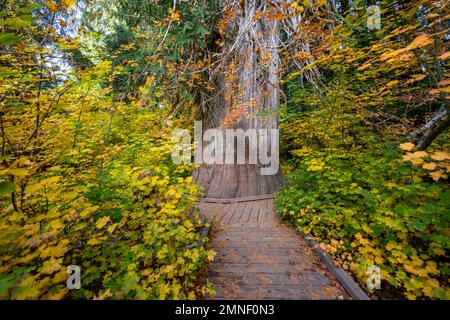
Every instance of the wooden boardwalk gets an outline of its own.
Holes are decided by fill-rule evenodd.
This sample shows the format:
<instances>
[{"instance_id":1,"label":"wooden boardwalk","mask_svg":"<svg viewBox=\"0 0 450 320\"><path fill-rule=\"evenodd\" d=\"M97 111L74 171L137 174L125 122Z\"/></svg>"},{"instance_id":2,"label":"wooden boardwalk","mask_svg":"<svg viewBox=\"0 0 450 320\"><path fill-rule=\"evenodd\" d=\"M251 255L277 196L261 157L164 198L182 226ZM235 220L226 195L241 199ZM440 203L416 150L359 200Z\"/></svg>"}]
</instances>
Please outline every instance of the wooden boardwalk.
<instances>
[{"instance_id":1,"label":"wooden boardwalk","mask_svg":"<svg viewBox=\"0 0 450 320\"><path fill-rule=\"evenodd\" d=\"M247 197L243 202L235 199L221 203L203 202L199 205L200 209L213 222L212 247L217 253L209 273L208 278L214 285L216 293L215 299L349 299L348 295L317 257L315 252L295 230L279 222L273 207L273 200L266 196L265 199Z\"/></svg>"}]
</instances>

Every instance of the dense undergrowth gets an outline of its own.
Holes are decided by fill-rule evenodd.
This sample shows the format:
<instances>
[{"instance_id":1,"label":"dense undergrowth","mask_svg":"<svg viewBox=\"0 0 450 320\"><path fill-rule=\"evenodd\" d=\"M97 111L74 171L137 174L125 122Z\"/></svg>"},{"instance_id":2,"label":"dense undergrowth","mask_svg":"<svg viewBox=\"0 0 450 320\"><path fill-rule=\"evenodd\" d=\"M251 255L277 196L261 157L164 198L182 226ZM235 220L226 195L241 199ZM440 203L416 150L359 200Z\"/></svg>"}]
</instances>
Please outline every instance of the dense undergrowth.
<instances>
[{"instance_id":1,"label":"dense undergrowth","mask_svg":"<svg viewBox=\"0 0 450 320\"><path fill-rule=\"evenodd\" d=\"M205 295L210 291L197 278L213 252L205 251L200 235L205 225L194 209L194 202L200 193L198 187L191 183L190 167L173 165L170 156L171 147L170 128L160 120L167 116L166 111L146 110L130 113L132 106L121 105L121 113L114 115L110 136L111 143L105 151L94 135L99 132L99 123L108 121L109 115L99 112L83 115L79 121L76 113L64 117L58 125L47 130L61 148L57 154L47 160L47 166L39 168L30 179L28 173L36 164L22 156L15 160L19 169L6 169L16 178L14 182L19 185L28 178L20 211L15 211L7 198L2 203L0 247L1 265L1 298L23 299L30 298L85 298L194 299ZM81 266L82 285L80 290L69 291L66 286L68 265ZM74 124L77 120L82 128L78 133L78 142L74 148L66 143L74 138Z\"/></svg>"},{"instance_id":2,"label":"dense undergrowth","mask_svg":"<svg viewBox=\"0 0 450 320\"><path fill-rule=\"evenodd\" d=\"M287 98L282 114L282 160L287 183L276 199L279 214L286 220L296 225L300 231L313 235L334 258L336 263L352 274L374 298L449 299L450 197L448 178L450 167L448 113L434 123L430 121L438 113L448 111L448 42L445 37L447 25L443 17L448 15L448 5L439 1L385 1L375 2L382 13L379 27L369 30L368 25L370 16L365 1L356 1L350 10L342 12L342 23L336 23L335 28L326 29L318 18L312 16L303 34L313 45L300 56L306 61L313 59L301 72L286 72L284 86ZM370 291L367 284L371 277L372 265L381 269L381 288ZM304 73L312 69L322 75L316 79L306 78ZM425 131L426 127L434 129L433 133ZM416 132L427 132L421 138Z\"/></svg>"},{"instance_id":3,"label":"dense undergrowth","mask_svg":"<svg viewBox=\"0 0 450 320\"><path fill-rule=\"evenodd\" d=\"M205 249L208 239L200 239L206 224L193 206L201 191L191 180L192 165L173 165L171 157L173 128L183 127L192 120L181 115L168 121L172 112L168 101L162 99L162 90L157 88L136 96L118 91L114 86L115 79L128 77L125 69L111 61L111 55L97 41L90 52L85 44L94 43L95 36L66 36L72 31L63 29L64 20L74 7L74 2L47 2L44 6L27 0L13 4L9 2L1 16L2 26L11 31L0 38L0 116L1 132L0 199L0 299L198 299L211 293L209 286L198 278L213 253ZM73 265L80 267L81 287L70 291L65 283L73 271L67 269ZM53 25L57 16L62 27L57 31ZM46 23L47 16L52 23Z\"/></svg>"},{"instance_id":4,"label":"dense undergrowth","mask_svg":"<svg viewBox=\"0 0 450 320\"><path fill-rule=\"evenodd\" d=\"M363 118L357 106L343 99L339 111L324 107L313 108L310 104L311 109L288 119L281 127L285 155L283 167L287 177L287 183L277 197L276 204L282 218L294 224L302 232L313 235L321 244L323 248L334 256L336 263L352 274L366 290L367 268L374 265L381 269L381 290L374 290L371 295L387 298L429 298L448 299L450 295L448 280L450 270L449 255L450 192L447 181L429 175L430 171L448 168L450 158L448 153L441 150L448 150L448 133L444 135L431 146L427 152L410 153L409 158L399 146L399 141L391 138L377 136L370 126L364 125ZM413 148L408 143L400 144L404 149ZM420 160L415 166L408 158Z\"/></svg>"}]
</instances>

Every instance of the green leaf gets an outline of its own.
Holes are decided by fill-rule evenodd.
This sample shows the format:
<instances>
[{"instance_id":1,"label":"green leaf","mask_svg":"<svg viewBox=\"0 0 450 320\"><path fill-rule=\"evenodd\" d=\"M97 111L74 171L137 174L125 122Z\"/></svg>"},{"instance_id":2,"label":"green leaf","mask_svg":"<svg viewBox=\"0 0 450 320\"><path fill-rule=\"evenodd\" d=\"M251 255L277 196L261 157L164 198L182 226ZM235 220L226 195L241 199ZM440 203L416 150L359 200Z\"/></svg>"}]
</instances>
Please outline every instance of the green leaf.
<instances>
[{"instance_id":1,"label":"green leaf","mask_svg":"<svg viewBox=\"0 0 450 320\"><path fill-rule=\"evenodd\" d=\"M4 181L0 182L0 196L4 195L4 194L12 192L14 188L14 184L12 182L8 181Z\"/></svg>"},{"instance_id":2,"label":"green leaf","mask_svg":"<svg viewBox=\"0 0 450 320\"><path fill-rule=\"evenodd\" d=\"M0 43L4 45L10 46L22 40L21 37L13 33L1 33L0 36Z\"/></svg>"},{"instance_id":3,"label":"green leaf","mask_svg":"<svg viewBox=\"0 0 450 320\"><path fill-rule=\"evenodd\" d=\"M20 73L16 71L6 67L0 67L0 78L4 78L16 75Z\"/></svg>"},{"instance_id":4,"label":"green leaf","mask_svg":"<svg viewBox=\"0 0 450 320\"><path fill-rule=\"evenodd\" d=\"M5 25L14 29L17 29L29 26L31 25L31 20L27 21L28 20L14 19L9 18L2 21L0 21L0 25Z\"/></svg>"}]
</instances>

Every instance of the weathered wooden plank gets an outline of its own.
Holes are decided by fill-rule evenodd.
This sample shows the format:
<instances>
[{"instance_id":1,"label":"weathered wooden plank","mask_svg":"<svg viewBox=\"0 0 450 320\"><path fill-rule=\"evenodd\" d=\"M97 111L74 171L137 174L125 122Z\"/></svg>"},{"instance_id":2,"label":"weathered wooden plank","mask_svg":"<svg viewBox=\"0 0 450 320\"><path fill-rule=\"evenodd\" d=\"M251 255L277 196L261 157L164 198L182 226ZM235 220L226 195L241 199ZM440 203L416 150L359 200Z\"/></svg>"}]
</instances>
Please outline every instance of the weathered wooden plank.
<instances>
[{"instance_id":1,"label":"weathered wooden plank","mask_svg":"<svg viewBox=\"0 0 450 320\"><path fill-rule=\"evenodd\" d=\"M233 215L230 219L228 223L231 224L235 224L239 222L240 218L242 215L243 211L247 205L247 203L237 203L238 206Z\"/></svg>"},{"instance_id":2,"label":"weathered wooden plank","mask_svg":"<svg viewBox=\"0 0 450 320\"><path fill-rule=\"evenodd\" d=\"M205 198L201 199L201 203L226 203L243 202L247 202L258 201L268 199L273 199L275 198L275 194L268 194L266 195L261 195L248 197L234 198L229 199L223 198Z\"/></svg>"},{"instance_id":3,"label":"weathered wooden plank","mask_svg":"<svg viewBox=\"0 0 450 320\"><path fill-rule=\"evenodd\" d=\"M300 235L294 229L280 223L273 209L274 203L273 197L266 197L251 201L235 201L231 203L221 203L203 202L199 204L200 209L212 211L206 215L217 214L221 218L216 220L219 226L217 235L212 240L211 247L218 252L209 272L209 278L213 283L219 298L238 299L328 299L349 298L345 291L321 263L316 253Z\"/></svg>"},{"instance_id":4,"label":"weathered wooden plank","mask_svg":"<svg viewBox=\"0 0 450 320\"><path fill-rule=\"evenodd\" d=\"M238 203L234 203L232 204L225 204L224 207L223 214L222 212L221 219L217 221L221 224L225 224L228 223L227 217L231 212L231 214L234 213L237 208L239 204Z\"/></svg>"},{"instance_id":5,"label":"weathered wooden plank","mask_svg":"<svg viewBox=\"0 0 450 320\"><path fill-rule=\"evenodd\" d=\"M227 273L227 274L209 277L210 281L216 284L225 285L231 281L239 283L241 285L259 286L268 285L279 285L289 287L293 287L305 289L311 286L311 282L315 282L319 286L329 285L329 279L315 275L298 276L294 275L287 276L286 274L273 274L267 273L263 274L259 273Z\"/></svg>"},{"instance_id":6,"label":"weathered wooden plank","mask_svg":"<svg viewBox=\"0 0 450 320\"><path fill-rule=\"evenodd\" d=\"M230 209L224 218L221 222L223 224L230 224L234 216L238 216L238 218L241 214L242 208L242 206L245 206L245 203L238 203L234 204L231 205L234 205L234 209L232 210Z\"/></svg>"}]
</instances>

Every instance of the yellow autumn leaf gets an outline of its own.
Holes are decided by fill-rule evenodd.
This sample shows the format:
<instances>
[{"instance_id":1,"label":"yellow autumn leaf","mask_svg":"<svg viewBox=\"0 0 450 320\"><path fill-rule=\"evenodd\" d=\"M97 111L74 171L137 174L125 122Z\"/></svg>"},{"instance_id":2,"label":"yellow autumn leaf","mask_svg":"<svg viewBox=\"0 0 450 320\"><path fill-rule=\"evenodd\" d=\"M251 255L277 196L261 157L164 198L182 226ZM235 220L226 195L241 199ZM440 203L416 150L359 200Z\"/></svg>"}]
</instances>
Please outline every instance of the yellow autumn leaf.
<instances>
[{"instance_id":1,"label":"yellow autumn leaf","mask_svg":"<svg viewBox=\"0 0 450 320\"><path fill-rule=\"evenodd\" d=\"M74 7L77 1L78 0L61 0L61 4L66 7L69 8Z\"/></svg>"},{"instance_id":2,"label":"yellow autumn leaf","mask_svg":"<svg viewBox=\"0 0 450 320\"><path fill-rule=\"evenodd\" d=\"M394 50L389 52L383 53L380 58L381 61L385 61L389 59L398 58L398 56L405 53L405 49L397 49L399 50Z\"/></svg>"},{"instance_id":3,"label":"yellow autumn leaf","mask_svg":"<svg viewBox=\"0 0 450 320\"><path fill-rule=\"evenodd\" d=\"M416 166L421 164L425 161L422 159L413 159L411 160L410 160L412 164Z\"/></svg>"},{"instance_id":4,"label":"yellow autumn leaf","mask_svg":"<svg viewBox=\"0 0 450 320\"><path fill-rule=\"evenodd\" d=\"M170 294L170 289L169 284L165 283L164 283L160 286L159 291L159 298L160 300L164 300L169 292Z\"/></svg>"},{"instance_id":5,"label":"yellow autumn leaf","mask_svg":"<svg viewBox=\"0 0 450 320\"><path fill-rule=\"evenodd\" d=\"M52 281L53 284L58 284L62 282L66 282L68 276L67 271L65 268L62 268L53 276Z\"/></svg>"},{"instance_id":6,"label":"yellow autumn leaf","mask_svg":"<svg viewBox=\"0 0 450 320\"><path fill-rule=\"evenodd\" d=\"M44 258L53 257L61 257L67 252L68 248L67 243L68 245L68 240L62 240L58 245L52 246L48 246L44 249L40 249L40 257L46 259Z\"/></svg>"},{"instance_id":7,"label":"yellow autumn leaf","mask_svg":"<svg viewBox=\"0 0 450 320\"><path fill-rule=\"evenodd\" d=\"M168 14L172 14L171 15L170 19L173 21L179 21L180 19L180 13L173 10L173 8L169 8L168 12L170 13Z\"/></svg>"},{"instance_id":8,"label":"yellow autumn leaf","mask_svg":"<svg viewBox=\"0 0 450 320\"><path fill-rule=\"evenodd\" d=\"M437 268L436 262L432 261L428 261L427 264L426 268L424 269L426 269L428 273L434 274L438 274L439 272L439 270Z\"/></svg>"},{"instance_id":9,"label":"yellow autumn leaf","mask_svg":"<svg viewBox=\"0 0 450 320\"><path fill-rule=\"evenodd\" d=\"M62 258L60 259L51 259L46 261L45 260L41 269L41 272L45 274L51 274L61 269L62 268L61 261L62 263Z\"/></svg>"},{"instance_id":10,"label":"yellow autumn leaf","mask_svg":"<svg viewBox=\"0 0 450 320\"><path fill-rule=\"evenodd\" d=\"M96 223L96 227L99 229L103 228L110 220L110 217L109 216L105 216L103 217L98 219Z\"/></svg>"},{"instance_id":11,"label":"yellow autumn leaf","mask_svg":"<svg viewBox=\"0 0 450 320\"><path fill-rule=\"evenodd\" d=\"M416 300L417 297L415 297L417 296L409 292L408 292L405 294L408 299L411 300Z\"/></svg>"},{"instance_id":12,"label":"yellow autumn leaf","mask_svg":"<svg viewBox=\"0 0 450 320\"><path fill-rule=\"evenodd\" d=\"M28 194L33 194L35 193L44 187L44 184L40 183L32 185L30 185L26 187L25 192Z\"/></svg>"},{"instance_id":13,"label":"yellow autumn leaf","mask_svg":"<svg viewBox=\"0 0 450 320\"><path fill-rule=\"evenodd\" d=\"M448 51L446 52L440 56L439 55L439 59L443 61L449 59L450 57L450 51Z\"/></svg>"},{"instance_id":14,"label":"yellow autumn leaf","mask_svg":"<svg viewBox=\"0 0 450 320\"><path fill-rule=\"evenodd\" d=\"M97 238L92 238L94 239L90 239L87 243L89 245L93 246L97 245L101 243Z\"/></svg>"},{"instance_id":15,"label":"yellow autumn leaf","mask_svg":"<svg viewBox=\"0 0 450 320\"><path fill-rule=\"evenodd\" d=\"M413 150L415 146L414 145L414 144L410 142L407 142L399 145L400 149L407 151L409 151Z\"/></svg>"},{"instance_id":16,"label":"yellow autumn leaf","mask_svg":"<svg viewBox=\"0 0 450 320\"><path fill-rule=\"evenodd\" d=\"M25 234L29 236L34 234L37 233L38 230L39 232L40 226L39 224L28 224L23 227L24 234Z\"/></svg>"},{"instance_id":17,"label":"yellow autumn leaf","mask_svg":"<svg viewBox=\"0 0 450 320\"><path fill-rule=\"evenodd\" d=\"M419 81L424 79L425 77L426 79L426 75L420 74L416 74L418 75L412 75L412 77L414 80L415 81Z\"/></svg>"},{"instance_id":18,"label":"yellow autumn leaf","mask_svg":"<svg viewBox=\"0 0 450 320\"><path fill-rule=\"evenodd\" d=\"M56 3L52 0L44 2L45 6L47 7L50 12L56 12L58 11L58 7Z\"/></svg>"},{"instance_id":19,"label":"yellow autumn leaf","mask_svg":"<svg viewBox=\"0 0 450 320\"><path fill-rule=\"evenodd\" d=\"M167 195L172 196L174 196L176 193L176 189L172 187L170 187L167 191Z\"/></svg>"},{"instance_id":20,"label":"yellow autumn leaf","mask_svg":"<svg viewBox=\"0 0 450 320\"><path fill-rule=\"evenodd\" d=\"M399 81L398 80L395 80L388 82L386 86L388 87L393 86L399 83Z\"/></svg>"},{"instance_id":21,"label":"yellow autumn leaf","mask_svg":"<svg viewBox=\"0 0 450 320\"><path fill-rule=\"evenodd\" d=\"M25 156L21 156L18 161L19 162L17 162L19 166L25 166L30 165L32 164L30 160Z\"/></svg>"},{"instance_id":22,"label":"yellow autumn leaf","mask_svg":"<svg viewBox=\"0 0 450 320\"><path fill-rule=\"evenodd\" d=\"M116 224L114 224L110 226L107 228L108 232L113 233L117 226L118 226L117 222Z\"/></svg>"},{"instance_id":23,"label":"yellow autumn leaf","mask_svg":"<svg viewBox=\"0 0 450 320\"><path fill-rule=\"evenodd\" d=\"M99 293L98 297L95 297L94 300L105 300L105 299L110 297L114 295L112 294L110 289L107 290Z\"/></svg>"},{"instance_id":24,"label":"yellow autumn leaf","mask_svg":"<svg viewBox=\"0 0 450 320\"><path fill-rule=\"evenodd\" d=\"M64 228L65 224L60 220L54 220L48 224L48 229L58 232Z\"/></svg>"},{"instance_id":25,"label":"yellow autumn leaf","mask_svg":"<svg viewBox=\"0 0 450 320\"><path fill-rule=\"evenodd\" d=\"M416 37L412 43L406 47L407 50L411 50L428 45L432 43L434 41L427 35L421 35L417 37Z\"/></svg>"},{"instance_id":26,"label":"yellow autumn leaf","mask_svg":"<svg viewBox=\"0 0 450 320\"><path fill-rule=\"evenodd\" d=\"M433 180L437 182L438 181L442 178L442 179L446 179L449 177L442 171L438 171L434 172L431 172L430 175L431 176Z\"/></svg>"},{"instance_id":27,"label":"yellow autumn leaf","mask_svg":"<svg viewBox=\"0 0 450 320\"><path fill-rule=\"evenodd\" d=\"M433 89L434 90L430 90L430 93L434 95L437 94L439 94L441 92L446 93L450 93L450 86L446 86L448 87Z\"/></svg>"},{"instance_id":28,"label":"yellow autumn leaf","mask_svg":"<svg viewBox=\"0 0 450 320\"><path fill-rule=\"evenodd\" d=\"M437 161L441 161L450 160L450 154L446 152L441 151L437 151L439 152L435 152L432 156L431 154L431 158Z\"/></svg>"},{"instance_id":29,"label":"yellow autumn leaf","mask_svg":"<svg viewBox=\"0 0 450 320\"><path fill-rule=\"evenodd\" d=\"M50 186L61 180L62 177L60 176L53 176L42 180L40 183L44 184L46 186Z\"/></svg>"},{"instance_id":30,"label":"yellow autumn leaf","mask_svg":"<svg viewBox=\"0 0 450 320\"><path fill-rule=\"evenodd\" d=\"M434 170L436 168L436 164L434 163L425 163L421 166L425 169L428 170Z\"/></svg>"},{"instance_id":31,"label":"yellow autumn leaf","mask_svg":"<svg viewBox=\"0 0 450 320\"><path fill-rule=\"evenodd\" d=\"M403 159L406 161L410 161L414 159L420 159L427 156L428 154L427 152L423 151L417 151L413 153L408 152L407 154L403 155Z\"/></svg>"},{"instance_id":32,"label":"yellow autumn leaf","mask_svg":"<svg viewBox=\"0 0 450 320\"><path fill-rule=\"evenodd\" d=\"M368 68L373 64L369 62L366 63L358 67L357 70L360 71L364 70Z\"/></svg>"},{"instance_id":33,"label":"yellow autumn leaf","mask_svg":"<svg viewBox=\"0 0 450 320\"><path fill-rule=\"evenodd\" d=\"M195 300L196 298L196 297L195 293L191 291L191 293L190 291L187 297L188 300Z\"/></svg>"},{"instance_id":34,"label":"yellow autumn leaf","mask_svg":"<svg viewBox=\"0 0 450 320\"><path fill-rule=\"evenodd\" d=\"M28 169L26 168L13 168L11 169L7 169L0 173L3 175L9 174L11 175L19 177L23 177L28 175Z\"/></svg>"},{"instance_id":35,"label":"yellow autumn leaf","mask_svg":"<svg viewBox=\"0 0 450 320\"><path fill-rule=\"evenodd\" d=\"M215 256L216 256L217 253L215 251L211 250L209 250L207 254L207 260L209 261L213 261Z\"/></svg>"},{"instance_id":36,"label":"yellow autumn leaf","mask_svg":"<svg viewBox=\"0 0 450 320\"><path fill-rule=\"evenodd\" d=\"M448 80L443 80L437 83L439 84L436 85L443 87L441 86L446 86L450 85L450 79L446 79Z\"/></svg>"}]
</instances>

